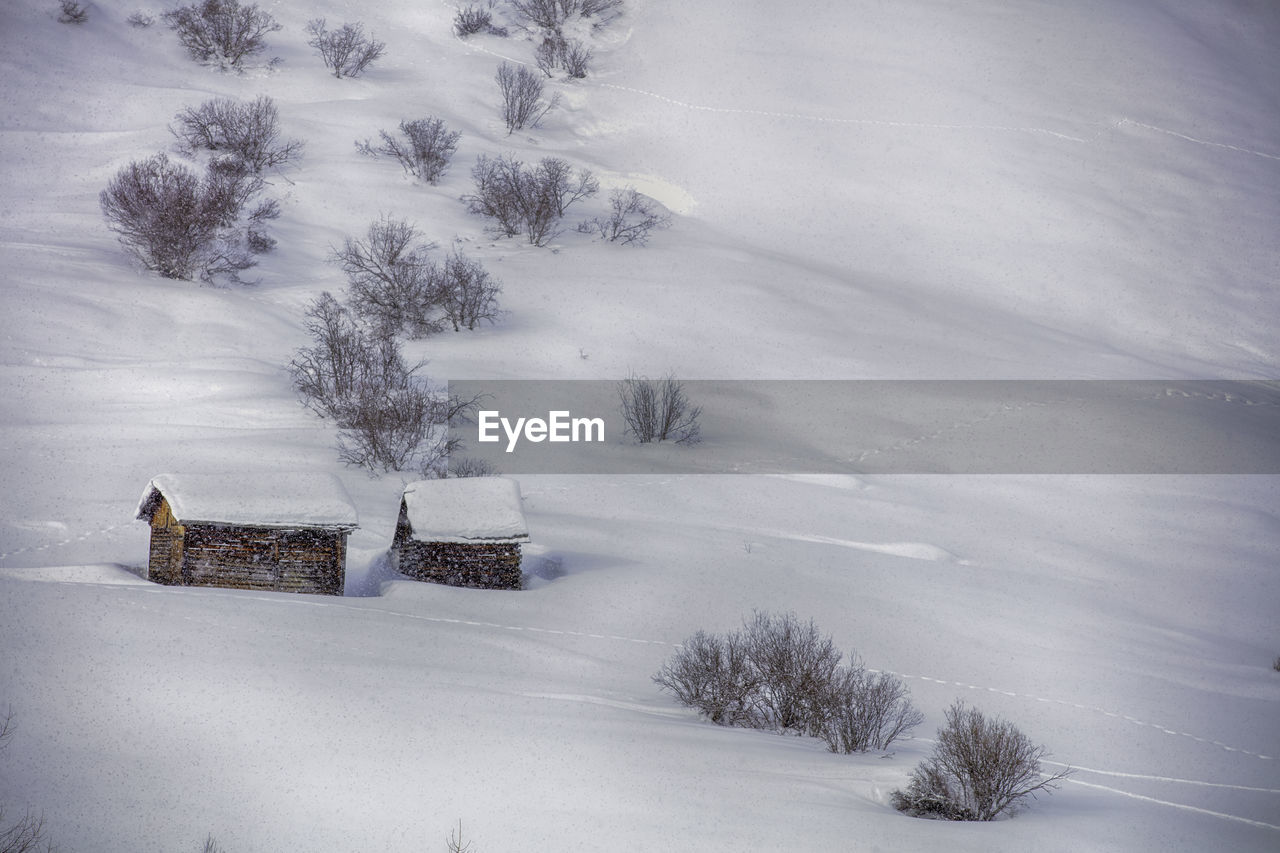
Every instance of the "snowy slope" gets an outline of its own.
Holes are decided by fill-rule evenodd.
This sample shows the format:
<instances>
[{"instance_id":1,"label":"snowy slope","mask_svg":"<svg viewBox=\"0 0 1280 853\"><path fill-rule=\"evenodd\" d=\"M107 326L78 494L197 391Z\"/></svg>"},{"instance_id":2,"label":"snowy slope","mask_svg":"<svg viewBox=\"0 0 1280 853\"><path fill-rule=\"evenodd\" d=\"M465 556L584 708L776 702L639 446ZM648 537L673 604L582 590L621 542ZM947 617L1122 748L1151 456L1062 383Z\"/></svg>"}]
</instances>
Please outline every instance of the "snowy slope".
<instances>
[{"instance_id":1,"label":"snowy slope","mask_svg":"<svg viewBox=\"0 0 1280 853\"><path fill-rule=\"evenodd\" d=\"M229 851L438 849L458 818L482 851L568 849L1271 850L1280 838L1280 677L1276 674L1280 487L1276 477L523 477L533 589L496 595L393 581L379 559L392 536L402 477L371 478L336 463L332 429L296 403L284 365L305 339L300 312L319 291L343 286L328 249L381 214L409 218L444 248L455 240L505 282L499 325L412 343L433 378L617 378L631 371L711 378L1275 378L1280 165L1280 10L1260 2L880 3L629 2L627 14L598 36L595 74L570 85L542 129L506 137L491 76L500 56L528 61L529 41L452 37L447 3L263 2L285 28L268 39L279 68L228 76L190 62L164 27L129 28L132 0L95 1L83 27L57 24L55 4L22 0L0 6L0 448L0 702L13 707L19 732L0 762L0 804L43 810L63 850L194 850L211 831ZM300 165L270 178L284 210L254 287L213 288L158 279L133 268L103 224L96 195L121 165L174 145L166 126L178 109L217 95L274 97L285 133L308 143ZM648 680L674 644L698 628L728 629L753 608L793 609L909 683L928 720L894 756L833 757L816 742L713 728L677 707ZM137 493L159 472L247 470L337 473L359 510L344 599L153 587L139 580L147 530L131 520ZM907 820L886 807L957 695L1007 716L1081 772L1015 821L971 827ZM677 214L641 251L600 244L569 229L547 250L489 237L459 202L477 154L560 155L616 186L633 183ZM415 185L393 163L360 157L352 142L433 113L464 134L440 187ZM334 80L305 45L304 22L361 20L388 45L386 58L359 80ZM600 198L569 219L598 214Z\"/></svg>"}]
</instances>

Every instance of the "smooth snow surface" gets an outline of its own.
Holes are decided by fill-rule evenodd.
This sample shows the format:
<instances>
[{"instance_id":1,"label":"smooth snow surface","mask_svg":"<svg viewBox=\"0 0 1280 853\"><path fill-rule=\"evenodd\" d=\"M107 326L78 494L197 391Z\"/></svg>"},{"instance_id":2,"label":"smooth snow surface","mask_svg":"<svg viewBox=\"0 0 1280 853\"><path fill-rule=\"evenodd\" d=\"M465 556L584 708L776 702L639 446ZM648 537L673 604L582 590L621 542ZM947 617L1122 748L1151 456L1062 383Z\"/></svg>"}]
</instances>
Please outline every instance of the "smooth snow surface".
<instances>
[{"instance_id":1,"label":"smooth snow surface","mask_svg":"<svg viewBox=\"0 0 1280 853\"><path fill-rule=\"evenodd\" d=\"M413 540L439 542L528 541L529 533L522 507L519 484L512 479L496 477L477 477L471 478L417 481L405 487L404 500Z\"/></svg>"},{"instance_id":2,"label":"smooth snow surface","mask_svg":"<svg viewBox=\"0 0 1280 853\"><path fill-rule=\"evenodd\" d=\"M15 735L0 757L0 803L9 821L32 809L66 853L196 852L210 833L228 853L440 850L458 820L477 853L509 851L1276 851L1280 839L1280 476L918 476L870 474L882 459L992 445L1023 421L995 409L981 434L962 424L901 447L894 429L854 437L868 464L840 476L518 476L530 533L524 591L476 591L409 582L386 567L402 492L416 472L372 476L337 461L335 427L299 405L286 365L308 340L303 311L317 295L346 287L331 250L381 216L409 219L442 254L459 249L503 282L497 323L407 343L432 380L619 379L632 374L690 379L1276 379L1280 353L1280 5L1270 0L804 0L793 2L627 0L624 15L587 37L595 54L586 80L547 82L561 100L540 127L507 134L493 77L499 61L532 62L530 35L454 37L454 5L436 0L259 0L280 24L261 60L237 75L193 63L164 25L129 27L138 0L93 0L84 25L58 24L56 0L0 2L0 712L12 708ZM163 280L136 267L103 222L97 195L125 164L161 152L187 163L168 127L178 111L215 97L255 98L275 99L283 135L306 141L299 163L266 175L283 211L270 230L279 243L239 287ZM870 667L901 673L927 721L888 755L835 756L814 740L711 726L658 691L650 676L690 633L733 629L756 607L809 617ZM148 532L133 520L139 488L158 471L240 474L279 483L296 470L339 476L358 512L343 598L156 586L143 581ZM1077 774L1016 818L977 826L910 820L888 807L957 697L1011 720ZM493 236L462 202L477 156L560 157L599 176L604 192L570 209L564 231L543 248ZM463 135L438 186L412 181L393 160L361 156L353 143L431 115ZM643 249L604 243L575 226L607 211L607 190L632 184L675 214ZM307 20L362 21L387 52L362 78L334 79L305 41ZM707 447L655 448L655 457L744 444L765 429L748 407L707 427ZM1195 426L1230 442L1227 401L1194 399ZM777 436L777 457L822 455L803 434Z\"/></svg>"},{"instance_id":3,"label":"smooth snow surface","mask_svg":"<svg viewBox=\"0 0 1280 853\"><path fill-rule=\"evenodd\" d=\"M282 472L265 475L236 473L216 474L164 474L153 477L143 493L136 515L137 519L149 519L154 495L160 494L168 501L175 519L182 524L206 524L353 529L359 525L357 512L340 480L331 474L288 473Z\"/></svg>"}]
</instances>

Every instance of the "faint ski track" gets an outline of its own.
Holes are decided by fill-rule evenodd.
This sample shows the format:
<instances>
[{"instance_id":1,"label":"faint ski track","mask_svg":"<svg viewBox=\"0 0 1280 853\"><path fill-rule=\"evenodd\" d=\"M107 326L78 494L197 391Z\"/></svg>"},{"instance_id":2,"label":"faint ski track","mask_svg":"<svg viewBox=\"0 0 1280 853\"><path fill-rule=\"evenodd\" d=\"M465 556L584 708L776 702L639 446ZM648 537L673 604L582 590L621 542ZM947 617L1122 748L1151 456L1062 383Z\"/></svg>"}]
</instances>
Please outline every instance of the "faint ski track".
<instances>
[{"instance_id":1,"label":"faint ski track","mask_svg":"<svg viewBox=\"0 0 1280 853\"><path fill-rule=\"evenodd\" d=\"M27 546L0 554L0 560L4 560L10 557L25 553L32 553L62 547L109 533L123 526L122 524L114 524L109 526L70 537L60 541L50 542L36 546Z\"/></svg>"},{"instance_id":2,"label":"faint ski track","mask_svg":"<svg viewBox=\"0 0 1280 853\"><path fill-rule=\"evenodd\" d=\"M919 675L914 675L888 670L868 670L874 672L885 672L899 677L964 688L970 690L987 692L1011 697L1064 706L1080 710L1093 712L1138 726L1155 729L1165 734L1187 738L1196 742L1221 748L1226 751L1246 755L1263 760L1274 760L1274 756L1263 754L1198 736L1192 733L1177 730L1162 724L1142 720L1119 712L1075 702L1037 696L964 682L954 681Z\"/></svg>"},{"instance_id":3,"label":"faint ski track","mask_svg":"<svg viewBox=\"0 0 1280 853\"><path fill-rule=\"evenodd\" d=\"M1138 800L1166 806L1262 828L1280 831L1280 825L1272 824L1261 821L1190 805L1172 802L1095 783L1086 782L1068 777L1064 782L1111 793Z\"/></svg>"}]
</instances>

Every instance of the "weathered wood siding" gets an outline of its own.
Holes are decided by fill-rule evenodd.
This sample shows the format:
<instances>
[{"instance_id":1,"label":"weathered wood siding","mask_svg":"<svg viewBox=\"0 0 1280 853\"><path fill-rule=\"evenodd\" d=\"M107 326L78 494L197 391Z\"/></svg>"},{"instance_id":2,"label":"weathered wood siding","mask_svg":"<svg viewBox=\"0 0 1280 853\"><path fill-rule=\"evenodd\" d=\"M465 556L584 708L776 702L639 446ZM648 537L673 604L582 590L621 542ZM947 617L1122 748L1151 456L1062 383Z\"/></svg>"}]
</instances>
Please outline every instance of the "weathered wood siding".
<instances>
[{"instance_id":1,"label":"weathered wood siding","mask_svg":"<svg viewBox=\"0 0 1280 853\"><path fill-rule=\"evenodd\" d=\"M148 578L154 582L167 585L178 585L182 583L181 568L181 554L185 529L175 521L167 501L162 498L151 519L151 532L148 571Z\"/></svg>"},{"instance_id":2,"label":"weathered wood siding","mask_svg":"<svg viewBox=\"0 0 1280 853\"><path fill-rule=\"evenodd\" d=\"M278 530L266 528L190 525L186 529L181 562L181 584L190 585L341 595L343 591L345 559L345 534L319 530Z\"/></svg>"},{"instance_id":3,"label":"weathered wood siding","mask_svg":"<svg viewBox=\"0 0 1280 853\"><path fill-rule=\"evenodd\" d=\"M492 589L521 589L521 551L519 543L470 543L464 544L399 540L396 544L397 567L400 572L415 579L457 586Z\"/></svg>"}]
</instances>

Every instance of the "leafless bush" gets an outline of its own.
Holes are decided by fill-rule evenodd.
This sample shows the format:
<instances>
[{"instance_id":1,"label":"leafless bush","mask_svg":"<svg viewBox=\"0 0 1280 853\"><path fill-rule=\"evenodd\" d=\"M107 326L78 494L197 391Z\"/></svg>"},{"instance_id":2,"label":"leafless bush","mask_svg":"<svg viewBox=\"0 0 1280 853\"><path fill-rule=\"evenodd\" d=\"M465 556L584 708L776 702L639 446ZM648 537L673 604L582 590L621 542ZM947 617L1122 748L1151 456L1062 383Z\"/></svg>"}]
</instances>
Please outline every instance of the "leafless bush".
<instances>
[{"instance_id":1,"label":"leafless bush","mask_svg":"<svg viewBox=\"0 0 1280 853\"><path fill-rule=\"evenodd\" d=\"M359 76L375 61L383 55L386 45L365 35L362 23L344 23L340 29L328 31L324 17L308 21L305 29L311 37L307 44L319 52L326 67L330 69L337 78Z\"/></svg>"},{"instance_id":2,"label":"leafless bush","mask_svg":"<svg viewBox=\"0 0 1280 853\"><path fill-rule=\"evenodd\" d=\"M501 115L510 133L526 127L537 127L544 115L559 103L558 94L549 100L543 98L543 82L535 73L526 67L503 62L499 67L495 77L502 97Z\"/></svg>"},{"instance_id":3,"label":"leafless bush","mask_svg":"<svg viewBox=\"0 0 1280 853\"><path fill-rule=\"evenodd\" d=\"M1280 672L1280 656L1278 656L1273 663L1273 669L1278 672Z\"/></svg>"},{"instance_id":4,"label":"leafless bush","mask_svg":"<svg viewBox=\"0 0 1280 853\"><path fill-rule=\"evenodd\" d=\"M454 31L460 37L464 37L482 32L503 37L508 35L506 28L494 25L492 21L492 0L487 8L472 4L465 7L459 8L454 20Z\"/></svg>"},{"instance_id":5,"label":"leafless bush","mask_svg":"<svg viewBox=\"0 0 1280 853\"><path fill-rule=\"evenodd\" d=\"M618 388L622 413L627 429L641 443L670 440L678 443L695 444L700 438L699 420L701 408L690 403L685 393L683 383L671 376L658 380L632 376L620 382Z\"/></svg>"},{"instance_id":6,"label":"leafless bush","mask_svg":"<svg viewBox=\"0 0 1280 853\"><path fill-rule=\"evenodd\" d=\"M671 217L653 199L638 192L632 187L610 191L610 214L604 218L598 217L580 224L578 230L584 233L598 233L602 239L627 245L644 246L653 230L667 228L671 223Z\"/></svg>"},{"instance_id":7,"label":"leafless bush","mask_svg":"<svg viewBox=\"0 0 1280 853\"><path fill-rule=\"evenodd\" d=\"M0 806L0 853L36 853L41 850L47 853L55 853L56 847L49 838L44 816L27 809L21 818L11 825L7 823L3 806ZM15 731L12 708L9 707L0 723L0 753L4 750L12 738Z\"/></svg>"},{"instance_id":8,"label":"leafless bush","mask_svg":"<svg viewBox=\"0 0 1280 853\"><path fill-rule=\"evenodd\" d=\"M162 13L161 17L178 35L180 42L198 62L215 61L223 67L240 68L245 59L264 50L266 35L281 28L268 13L253 4L243 6L236 0L199 0L199 2Z\"/></svg>"},{"instance_id":9,"label":"leafless bush","mask_svg":"<svg viewBox=\"0 0 1280 853\"><path fill-rule=\"evenodd\" d=\"M367 139L362 143L356 142L357 149L369 156L394 156L409 174L435 185L447 167L461 136L460 132L450 131L442 118L428 117L423 119L402 121L399 126L403 139L396 137L384 130L379 132L382 142L376 146Z\"/></svg>"},{"instance_id":10,"label":"leafless bush","mask_svg":"<svg viewBox=\"0 0 1280 853\"><path fill-rule=\"evenodd\" d=\"M214 837L210 833L207 837L202 849L202 853L225 853L224 849L219 845Z\"/></svg>"},{"instance_id":11,"label":"leafless bush","mask_svg":"<svg viewBox=\"0 0 1280 853\"><path fill-rule=\"evenodd\" d=\"M84 24L88 19L88 9L77 0L60 0L59 22L69 24Z\"/></svg>"},{"instance_id":12,"label":"leafless bush","mask_svg":"<svg viewBox=\"0 0 1280 853\"><path fill-rule=\"evenodd\" d=\"M654 677L654 681L672 693L682 704L694 708L717 725L756 727L759 719L755 707L760 678L748 656L747 645L741 633L732 632L726 635L709 634L699 631L684 641Z\"/></svg>"},{"instance_id":13,"label":"leafless bush","mask_svg":"<svg viewBox=\"0 0 1280 853\"><path fill-rule=\"evenodd\" d=\"M451 830L450 836L446 840L446 848L449 853L471 853L473 849L472 843L463 840L462 825L460 819L456 830Z\"/></svg>"},{"instance_id":14,"label":"leafless bush","mask_svg":"<svg viewBox=\"0 0 1280 853\"><path fill-rule=\"evenodd\" d=\"M126 18L126 22L131 26L135 28L147 28L151 26L155 23L155 18L151 15L142 10L137 10L131 14Z\"/></svg>"},{"instance_id":15,"label":"leafless bush","mask_svg":"<svg viewBox=\"0 0 1280 853\"><path fill-rule=\"evenodd\" d=\"M544 158L533 168L508 155L492 159L481 154L472 171L476 192L463 198L470 212L492 218L497 232L510 237L523 232L531 244L541 246L560 233L559 224L567 209L579 200L592 196L598 191L598 182L588 170L574 171L566 161L552 157Z\"/></svg>"},{"instance_id":16,"label":"leafless bush","mask_svg":"<svg viewBox=\"0 0 1280 853\"><path fill-rule=\"evenodd\" d=\"M1058 783L1072 772L1070 768L1051 774L1041 773L1041 762L1047 755L1045 747L1036 745L1014 725L999 718L988 719L978 710L957 700L946 712L946 724L939 730L933 754L917 766L905 791L895 791L891 797L894 807L917 816L936 816L956 820L990 821L1005 813L1012 814L1026 798L1058 788Z\"/></svg>"},{"instance_id":17,"label":"leafless bush","mask_svg":"<svg viewBox=\"0 0 1280 853\"><path fill-rule=\"evenodd\" d=\"M456 478L482 477L497 476L501 473L486 460L470 457L456 457L449 460L448 476Z\"/></svg>"},{"instance_id":18,"label":"leafless bush","mask_svg":"<svg viewBox=\"0 0 1280 853\"><path fill-rule=\"evenodd\" d=\"M201 149L231 153L242 160L257 174L267 168L282 166L299 158L305 144L299 139L280 139L278 111L271 97L262 95L252 101L240 102L230 98L216 98L204 102L198 107L187 107L175 116L177 125L169 128L189 149Z\"/></svg>"},{"instance_id":19,"label":"leafless bush","mask_svg":"<svg viewBox=\"0 0 1280 853\"><path fill-rule=\"evenodd\" d=\"M436 289L446 316L453 325L454 331L459 331L462 327L473 330L478 322L485 320L493 323L500 314L497 298L501 291L501 284L493 279L480 263L459 253L453 253L443 261L436 274Z\"/></svg>"},{"instance_id":20,"label":"leafless bush","mask_svg":"<svg viewBox=\"0 0 1280 853\"><path fill-rule=\"evenodd\" d=\"M837 674L842 656L829 635L823 636L812 621L801 623L792 613L778 615L756 612L745 627L746 654L761 681L756 700L757 712L764 727L818 734L820 704Z\"/></svg>"},{"instance_id":21,"label":"leafless bush","mask_svg":"<svg viewBox=\"0 0 1280 853\"><path fill-rule=\"evenodd\" d=\"M738 631L719 636L699 631L683 643L654 678L658 684L717 724L790 731L823 737L834 752L847 752L884 749L920 722L921 715L910 705L906 688L893 675L869 675L856 656L845 666L830 636L821 634L812 621L803 624L792 614L756 613Z\"/></svg>"},{"instance_id":22,"label":"leafless bush","mask_svg":"<svg viewBox=\"0 0 1280 853\"><path fill-rule=\"evenodd\" d=\"M911 705L907 688L900 678L889 673L868 673L859 661L839 668L829 683L830 688L817 704L816 733L825 741L832 752L845 754L873 749L884 749L923 721L923 714Z\"/></svg>"},{"instance_id":23,"label":"leafless bush","mask_svg":"<svg viewBox=\"0 0 1280 853\"><path fill-rule=\"evenodd\" d=\"M608 22L606 16L610 13L616 13L623 5L622 0L510 0L511 7L524 22L526 26L550 32L559 32L567 21L576 17L588 18L597 17L601 19L599 25Z\"/></svg>"},{"instance_id":24,"label":"leafless bush","mask_svg":"<svg viewBox=\"0 0 1280 853\"><path fill-rule=\"evenodd\" d=\"M535 51L535 61L538 68L549 78L554 76L554 71L558 68L564 69L567 75L572 78L585 78L592 53L580 40L569 40L559 33L551 33L544 36Z\"/></svg>"},{"instance_id":25,"label":"leafless bush","mask_svg":"<svg viewBox=\"0 0 1280 853\"><path fill-rule=\"evenodd\" d=\"M385 218L371 223L363 239L346 238L342 247L333 251L332 260L340 265L349 282L349 300L356 314L387 336L405 331L412 337L421 337L440 330L440 323L431 316L441 299L429 253L435 245L424 241L415 227L407 221Z\"/></svg>"},{"instance_id":26,"label":"leafless bush","mask_svg":"<svg viewBox=\"0 0 1280 853\"><path fill-rule=\"evenodd\" d=\"M167 278L189 279L197 273L206 280L223 273L233 276L254 264L239 220L244 207L265 185L261 179L248 173L247 167L237 159L216 159L210 163L203 178L181 164L173 163L162 153L142 161L135 161L123 168L100 194L100 205L111 229L117 233L123 246L147 268ZM250 217L251 227L261 230L264 220L272 217L273 205L259 205Z\"/></svg>"}]
</instances>

